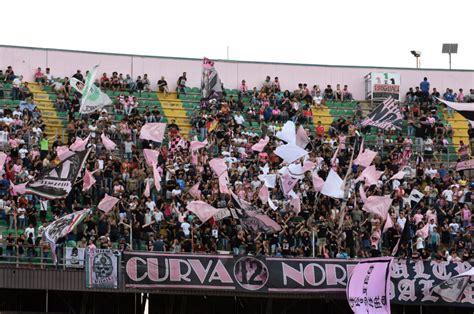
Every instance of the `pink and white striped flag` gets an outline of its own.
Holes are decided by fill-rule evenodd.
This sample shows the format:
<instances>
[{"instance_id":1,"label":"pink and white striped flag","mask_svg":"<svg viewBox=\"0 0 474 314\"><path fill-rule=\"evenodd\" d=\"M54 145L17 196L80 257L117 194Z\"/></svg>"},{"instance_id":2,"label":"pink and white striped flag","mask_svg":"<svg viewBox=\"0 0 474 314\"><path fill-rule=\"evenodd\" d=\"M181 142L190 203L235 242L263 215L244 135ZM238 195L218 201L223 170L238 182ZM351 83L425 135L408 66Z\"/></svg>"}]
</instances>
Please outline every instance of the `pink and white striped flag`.
<instances>
[{"instance_id":1,"label":"pink and white striped flag","mask_svg":"<svg viewBox=\"0 0 474 314\"><path fill-rule=\"evenodd\" d=\"M82 191L86 191L90 189L96 182L96 180L91 172L86 169L85 172L83 180L83 187Z\"/></svg>"},{"instance_id":2,"label":"pink and white striped flag","mask_svg":"<svg viewBox=\"0 0 474 314\"><path fill-rule=\"evenodd\" d=\"M104 198L102 199L98 205L98 209L99 209L107 213L118 203L119 199L115 197L105 194Z\"/></svg>"},{"instance_id":3,"label":"pink and white striped flag","mask_svg":"<svg viewBox=\"0 0 474 314\"><path fill-rule=\"evenodd\" d=\"M215 214L221 210L217 209L210 205L202 201L193 201L188 204L186 208L197 216L202 223L204 223L208 220Z\"/></svg>"},{"instance_id":4,"label":"pink and white striped flag","mask_svg":"<svg viewBox=\"0 0 474 314\"><path fill-rule=\"evenodd\" d=\"M148 165L153 167L158 163L159 151L148 149L144 149L143 151L146 162Z\"/></svg>"},{"instance_id":5,"label":"pink and white striped flag","mask_svg":"<svg viewBox=\"0 0 474 314\"><path fill-rule=\"evenodd\" d=\"M76 137L74 143L71 144L69 148L72 151L76 151L76 152L85 150L90 138L90 135L84 139L84 140L79 137Z\"/></svg>"},{"instance_id":6,"label":"pink and white striped flag","mask_svg":"<svg viewBox=\"0 0 474 314\"><path fill-rule=\"evenodd\" d=\"M103 144L106 149L112 151L116 149L117 145L111 140L103 133L102 132L101 139Z\"/></svg>"},{"instance_id":7,"label":"pink and white striped flag","mask_svg":"<svg viewBox=\"0 0 474 314\"><path fill-rule=\"evenodd\" d=\"M268 143L269 141L269 137L267 136L265 136L265 138L259 140L259 142L253 145L251 148L254 151L262 152L265 147Z\"/></svg>"},{"instance_id":8,"label":"pink and white striped flag","mask_svg":"<svg viewBox=\"0 0 474 314\"><path fill-rule=\"evenodd\" d=\"M157 142L162 142L165 134L166 127L166 123L146 123L141 129L139 138L142 139L149 140Z\"/></svg>"}]
</instances>

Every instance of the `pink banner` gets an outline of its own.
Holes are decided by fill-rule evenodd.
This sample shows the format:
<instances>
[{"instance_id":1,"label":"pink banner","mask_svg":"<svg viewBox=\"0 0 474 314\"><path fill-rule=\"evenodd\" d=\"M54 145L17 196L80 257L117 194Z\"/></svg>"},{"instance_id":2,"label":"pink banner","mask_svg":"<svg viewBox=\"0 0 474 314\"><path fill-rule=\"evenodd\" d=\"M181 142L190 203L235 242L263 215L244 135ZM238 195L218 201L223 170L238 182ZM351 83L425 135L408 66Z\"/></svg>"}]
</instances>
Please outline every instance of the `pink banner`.
<instances>
[{"instance_id":1,"label":"pink banner","mask_svg":"<svg viewBox=\"0 0 474 314\"><path fill-rule=\"evenodd\" d=\"M457 163L456 170L457 171L459 171L469 169L474 169L474 159L469 159L471 160L462 161Z\"/></svg>"},{"instance_id":2,"label":"pink banner","mask_svg":"<svg viewBox=\"0 0 474 314\"><path fill-rule=\"evenodd\" d=\"M385 258L378 258L363 260L356 265L353 270L347 286L347 299L352 310L357 314L361 313L382 314L390 314L390 266L392 259L390 256Z\"/></svg>"}]
</instances>

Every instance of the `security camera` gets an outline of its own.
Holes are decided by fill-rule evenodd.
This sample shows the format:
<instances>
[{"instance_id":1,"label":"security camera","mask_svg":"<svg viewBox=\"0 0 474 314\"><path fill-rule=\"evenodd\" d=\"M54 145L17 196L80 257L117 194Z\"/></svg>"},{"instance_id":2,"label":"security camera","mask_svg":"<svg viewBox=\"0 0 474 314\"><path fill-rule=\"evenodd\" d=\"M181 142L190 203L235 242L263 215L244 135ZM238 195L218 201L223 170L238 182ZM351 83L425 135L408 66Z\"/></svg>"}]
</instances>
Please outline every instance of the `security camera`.
<instances>
[{"instance_id":1,"label":"security camera","mask_svg":"<svg viewBox=\"0 0 474 314\"><path fill-rule=\"evenodd\" d=\"M412 49L411 54L416 57L420 57L421 55L421 53L422 52L413 50Z\"/></svg>"}]
</instances>

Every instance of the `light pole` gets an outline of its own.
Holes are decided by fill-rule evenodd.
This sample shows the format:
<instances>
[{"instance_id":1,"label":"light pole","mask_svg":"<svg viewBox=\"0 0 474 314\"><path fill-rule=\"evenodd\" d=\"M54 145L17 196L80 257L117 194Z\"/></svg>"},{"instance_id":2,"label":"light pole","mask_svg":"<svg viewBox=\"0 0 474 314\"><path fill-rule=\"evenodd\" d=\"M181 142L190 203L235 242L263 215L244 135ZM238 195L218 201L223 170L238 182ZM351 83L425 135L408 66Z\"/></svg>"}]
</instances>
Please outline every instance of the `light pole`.
<instances>
[{"instance_id":1,"label":"light pole","mask_svg":"<svg viewBox=\"0 0 474 314\"><path fill-rule=\"evenodd\" d=\"M415 55L416 61L416 68L418 69L420 68L420 64L419 59L421 55L421 52L419 51L412 50L411 53L414 57Z\"/></svg>"},{"instance_id":2,"label":"light pole","mask_svg":"<svg viewBox=\"0 0 474 314\"><path fill-rule=\"evenodd\" d=\"M451 71L451 54L457 54L458 48L458 44L443 44L442 49L442 53L444 54L448 54L449 56L449 68Z\"/></svg>"}]
</instances>

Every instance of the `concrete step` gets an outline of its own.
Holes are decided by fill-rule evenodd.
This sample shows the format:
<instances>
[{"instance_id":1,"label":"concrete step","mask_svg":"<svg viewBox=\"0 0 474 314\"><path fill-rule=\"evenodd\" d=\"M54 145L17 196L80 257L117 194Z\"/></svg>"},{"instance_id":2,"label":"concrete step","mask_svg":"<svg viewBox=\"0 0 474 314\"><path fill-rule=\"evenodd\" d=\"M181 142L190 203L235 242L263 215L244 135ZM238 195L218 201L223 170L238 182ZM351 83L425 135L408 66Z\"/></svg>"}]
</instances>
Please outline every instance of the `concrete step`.
<instances>
[{"instance_id":1,"label":"concrete step","mask_svg":"<svg viewBox=\"0 0 474 314\"><path fill-rule=\"evenodd\" d=\"M168 119L172 118L176 118L179 117L186 118L186 111L182 109L167 109L165 110L164 111L164 117L165 115Z\"/></svg>"}]
</instances>

